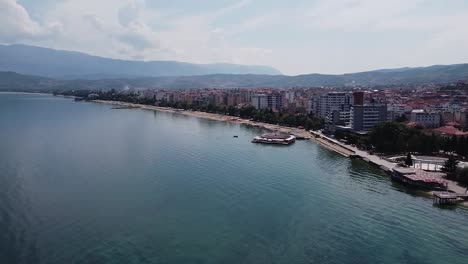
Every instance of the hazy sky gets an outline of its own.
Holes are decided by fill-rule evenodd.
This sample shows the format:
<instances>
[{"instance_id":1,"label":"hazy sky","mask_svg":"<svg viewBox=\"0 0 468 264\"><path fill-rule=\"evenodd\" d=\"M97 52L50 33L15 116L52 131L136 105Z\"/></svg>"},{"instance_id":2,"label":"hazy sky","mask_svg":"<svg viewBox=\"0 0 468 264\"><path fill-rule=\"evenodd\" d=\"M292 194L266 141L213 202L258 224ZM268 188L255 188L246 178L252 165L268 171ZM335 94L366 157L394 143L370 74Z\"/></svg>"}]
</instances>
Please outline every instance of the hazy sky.
<instances>
[{"instance_id":1,"label":"hazy sky","mask_svg":"<svg viewBox=\"0 0 468 264\"><path fill-rule=\"evenodd\" d=\"M0 43L22 43L61 49L80 51L107 57L144 60L175 60L199 63L225 62L247 64L271 65L286 74L319 73L342 73L384 68L460 63L468 63L468 0L281 0L72 0L0 0Z\"/></svg>"}]
</instances>

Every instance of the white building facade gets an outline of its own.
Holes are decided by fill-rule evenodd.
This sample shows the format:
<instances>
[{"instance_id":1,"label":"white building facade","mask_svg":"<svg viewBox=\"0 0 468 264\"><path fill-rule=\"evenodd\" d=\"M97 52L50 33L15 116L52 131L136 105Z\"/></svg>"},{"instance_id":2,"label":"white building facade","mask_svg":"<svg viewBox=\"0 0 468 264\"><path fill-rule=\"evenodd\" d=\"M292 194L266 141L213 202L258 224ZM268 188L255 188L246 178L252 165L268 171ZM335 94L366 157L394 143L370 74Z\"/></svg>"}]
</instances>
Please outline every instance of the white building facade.
<instances>
[{"instance_id":1,"label":"white building facade","mask_svg":"<svg viewBox=\"0 0 468 264\"><path fill-rule=\"evenodd\" d=\"M414 109L416 110L412 110L411 115L410 121L421 125L425 127L426 128L435 128L440 127L441 123L441 114L437 112L427 112L421 109Z\"/></svg>"}]
</instances>

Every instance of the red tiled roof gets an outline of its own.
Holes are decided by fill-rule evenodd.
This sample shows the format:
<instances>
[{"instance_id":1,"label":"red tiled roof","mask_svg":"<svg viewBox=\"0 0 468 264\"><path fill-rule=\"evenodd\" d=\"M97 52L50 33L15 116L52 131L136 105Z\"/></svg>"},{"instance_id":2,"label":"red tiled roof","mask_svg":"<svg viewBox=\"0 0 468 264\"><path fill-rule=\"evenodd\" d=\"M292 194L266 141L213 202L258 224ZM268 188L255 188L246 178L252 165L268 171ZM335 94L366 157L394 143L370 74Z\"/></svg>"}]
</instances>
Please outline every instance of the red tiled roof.
<instances>
[{"instance_id":1,"label":"red tiled roof","mask_svg":"<svg viewBox=\"0 0 468 264\"><path fill-rule=\"evenodd\" d=\"M410 127L413 127L418 125L418 123L416 122L408 122L406 125Z\"/></svg>"},{"instance_id":2,"label":"red tiled roof","mask_svg":"<svg viewBox=\"0 0 468 264\"><path fill-rule=\"evenodd\" d=\"M457 122L449 122L444 125L449 126L453 126L454 127L459 126L461 125Z\"/></svg>"},{"instance_id":3,"label":"red tiled roof","mask_svg":"<svg viewBox=\"0 0 468 264\"><path fill-rule=\"evenodd\" d=\"M440 178L438 178L431 176L426 172L422 170L415 170L415 173L413 174L404 175L408 178L414 181L421 181L427 183L435 183L444 185L448 182Z\"/></svg>"},{"instance_id":4,"label":"red tiled roof","mask_svg":"<svg viewBox=\"0 0 468 264\"><path fill-rule=\"evenodd\" d=\"M431 130L431 131L436 133L452 135L461 136L468 136L468 132L464 132L460 130L453 126L448 125L434 129Z\"/></svg>"}]
</instances>

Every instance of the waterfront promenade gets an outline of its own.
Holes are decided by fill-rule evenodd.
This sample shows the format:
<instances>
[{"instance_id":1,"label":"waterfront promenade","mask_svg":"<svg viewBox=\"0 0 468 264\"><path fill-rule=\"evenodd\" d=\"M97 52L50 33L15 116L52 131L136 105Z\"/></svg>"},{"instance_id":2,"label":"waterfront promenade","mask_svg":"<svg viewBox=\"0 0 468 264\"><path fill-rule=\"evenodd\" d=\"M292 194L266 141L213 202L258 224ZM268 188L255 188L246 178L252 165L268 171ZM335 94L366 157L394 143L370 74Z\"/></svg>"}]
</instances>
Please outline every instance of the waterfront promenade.
<instances>
[{"instance_id":1,"label":"waterfront promenade","mask_svg":"<svg viewBox=\"0 0 468 264\"><path fill-rule=\"evenodd\" d=\"M371 154L365 151L360 150L357 148L350 145L347 145L327 136L320 132L316 131L310 131L315 137L313 138L320 142L325 141L330 144L335 145L333 149L337 149L343 152L349 153L349 157L359 157L365 161L370 163L379 167L385 171L390 172L397 166L397 164L386 160L376 155Z\"/></svg>"},{"instance_id":2,"label":"waterfront promenade","mask_svg":"<svg viewBox=\"0 0 468 264\"><path fill-rule=\"evenodd\" d=\"M355 155L355 151L352 150L337 143L338 142L332 142L335 140L330 140L329 138L325 137L312 137L312 139L316 142L320 144L324 147L333 151L346 157L351 157Z\"/></svg>"},{"instance_id":3,"label":"waterfront promenade","mask_svg":"<svg viewBox=\"0 0 468 264\"><path fill-rule=\"evenodd\" d=\"M367 152L352 146L344 144L317 131L309 131L316 137L312 137L319 142L325 141L329 144L333 144L337 145L333 148L328 148L334 150L353 150L353 157L358 157L369 163L374 165L389 173L391 173L394 168L397 167L397 163L391 162L376 155L371 154ZM463 194L467 191L465 187L459 186L457 182L443 178L447 183L447 187L448 191L459 194ZM442 178L444 173L432 172L426 172L435 177ZM468 206L468 202L464 202L463 204ZM343 154L342 152L338 151L338 153Z\"/></svg>"}]
</instances>

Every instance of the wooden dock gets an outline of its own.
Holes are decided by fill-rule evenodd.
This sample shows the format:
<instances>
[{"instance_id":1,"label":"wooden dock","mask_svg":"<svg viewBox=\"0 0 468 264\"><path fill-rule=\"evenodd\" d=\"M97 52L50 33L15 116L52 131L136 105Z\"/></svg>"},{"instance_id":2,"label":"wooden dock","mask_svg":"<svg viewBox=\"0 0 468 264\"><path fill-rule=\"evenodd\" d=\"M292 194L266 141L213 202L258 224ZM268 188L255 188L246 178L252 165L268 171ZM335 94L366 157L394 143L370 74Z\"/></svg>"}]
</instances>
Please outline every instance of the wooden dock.
<instances>
[{"instance_id":1,"label":"wooden dock","mask_svg":"<svg viewBox=\"0 0 468 264\"><path fill-rule=\"evenodd\" d=\"M433 192L433 200L434 204L443 205L454 205L461 202L468 200L468 194L462 194L447 192Z\"/></svg>"}]
</instances>

